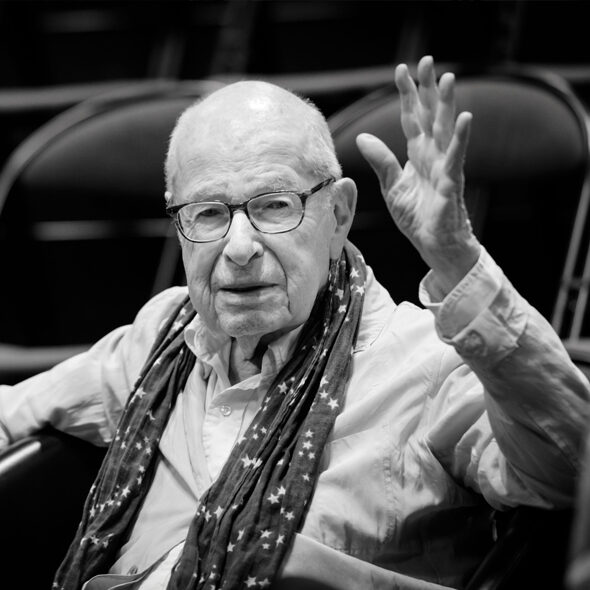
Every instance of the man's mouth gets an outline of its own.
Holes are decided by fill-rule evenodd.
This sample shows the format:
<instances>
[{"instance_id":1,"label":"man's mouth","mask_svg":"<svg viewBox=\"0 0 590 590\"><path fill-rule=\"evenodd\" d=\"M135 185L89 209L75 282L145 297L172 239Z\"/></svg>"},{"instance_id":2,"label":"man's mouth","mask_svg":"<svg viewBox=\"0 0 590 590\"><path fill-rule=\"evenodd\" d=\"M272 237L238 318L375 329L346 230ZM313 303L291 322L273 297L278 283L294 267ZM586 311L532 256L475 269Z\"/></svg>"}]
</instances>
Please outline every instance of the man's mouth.
<instances>
[{"instance_id":1,"label":"man's mouth","mask_svg":"<svg viewBox=\"0 0 590 590\"><path fill-rule=\"evenodd\" d=\"M269 288L273 286L272 284L262 283L247 283L249 284L244 284L228 285L221 288L221 290L236 293L245 293L254 292L262 289Z\"/></svg>"}]
</instances>

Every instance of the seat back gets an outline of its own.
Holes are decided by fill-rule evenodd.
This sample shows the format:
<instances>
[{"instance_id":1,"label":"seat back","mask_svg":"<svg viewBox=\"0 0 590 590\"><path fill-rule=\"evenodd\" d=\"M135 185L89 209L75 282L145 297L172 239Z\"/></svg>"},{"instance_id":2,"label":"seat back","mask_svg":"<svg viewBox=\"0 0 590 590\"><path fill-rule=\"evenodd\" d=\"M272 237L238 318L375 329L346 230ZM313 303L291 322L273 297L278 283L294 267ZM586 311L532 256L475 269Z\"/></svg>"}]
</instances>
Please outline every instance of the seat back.
<instances>
[{"instance_id":1,"label":"seat back","mask_svg":"<svg viewBox=\"0 0 590 590\"><path fill-rule=\"evenodd\" d=\"M521 292L549 318L551 313L580 195L588 165L588 142L583 108L564 82L554 76L503 70L483 74L459 76L456 87L458 111L469 110L474 117L465 170L467 203L476 233ZM394 85L376 91L331 117L329 122L334 136L336 148L345 173L356 181L359 188L358 210L350 238L362 249L368 262L396 300L417 300L417 285L426 268L413 248L395 227L382 201L377 180L355 146L355 136L361 132L370 132L380 137L390 146L402 164L406 161L405 142L400 123L400 101Z\"/></svg>"},{"instance_id":2,"label":"seat back","mask_svg":"<svg viewBox=\"0 0 590 590\"><path fill-rule=\"evenodd\" d=\"M173 254L177 248L172 226L164 211L164 182L163 165L169 136L179 114L200 96L220 86L217 82L167 82L137 86L86 101L55 118L35 133L15 151L0 177L0 266L5 287L0 291L0 341L24 345L67 345L92 342L113 327L130 322L141 305L152 295L175 281L176 256L162 258L165 244Z\"/></svg>"}]
</instances>

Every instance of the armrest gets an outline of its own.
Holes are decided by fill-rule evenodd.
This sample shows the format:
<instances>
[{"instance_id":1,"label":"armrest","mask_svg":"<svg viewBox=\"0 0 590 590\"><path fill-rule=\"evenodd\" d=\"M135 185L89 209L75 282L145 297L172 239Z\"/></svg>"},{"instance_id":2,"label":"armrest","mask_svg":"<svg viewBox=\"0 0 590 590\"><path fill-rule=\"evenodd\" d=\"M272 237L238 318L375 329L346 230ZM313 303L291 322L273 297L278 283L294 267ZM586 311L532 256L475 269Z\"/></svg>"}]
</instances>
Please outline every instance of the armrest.
<instances>
[{"instance_id":1,"label":"armrest","mask_svg":"<svg viewBox=\"0 0 590 590\"><path fill-rule=\"evenodd\" d=\"M13 588L49 588L55 571L61 562L75 533L86 496L103 458L105 450L73 437L54 430L47 430L12 445L0 453L0 530L4 539L2 555L2 587ZM35 556L33 561L29 560L31 555Z\"/></svg>"}]
</instances>

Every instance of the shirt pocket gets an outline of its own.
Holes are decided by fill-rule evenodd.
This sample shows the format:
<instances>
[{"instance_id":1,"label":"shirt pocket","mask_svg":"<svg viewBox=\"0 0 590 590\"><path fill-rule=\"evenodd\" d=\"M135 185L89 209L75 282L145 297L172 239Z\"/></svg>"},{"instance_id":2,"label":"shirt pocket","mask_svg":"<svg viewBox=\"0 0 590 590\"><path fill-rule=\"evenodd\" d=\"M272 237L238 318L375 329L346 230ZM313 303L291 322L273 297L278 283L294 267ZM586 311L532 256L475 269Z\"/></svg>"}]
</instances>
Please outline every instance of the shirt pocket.
<instances>
[{"instance_id":1,"label":"shirt pocket","mask_svg":"<svg viewBox=\"0 0 590 590\"><path fill-rule=\"evenodd\" d=\"M391 469L386 428L382 426L347 435L330 441L325 447L322 459L322 470L301 533L337 550L370 562L380 553L383 543L391 536L395 522L394 505L389 482Z\"/></svg>"}]
</instances>

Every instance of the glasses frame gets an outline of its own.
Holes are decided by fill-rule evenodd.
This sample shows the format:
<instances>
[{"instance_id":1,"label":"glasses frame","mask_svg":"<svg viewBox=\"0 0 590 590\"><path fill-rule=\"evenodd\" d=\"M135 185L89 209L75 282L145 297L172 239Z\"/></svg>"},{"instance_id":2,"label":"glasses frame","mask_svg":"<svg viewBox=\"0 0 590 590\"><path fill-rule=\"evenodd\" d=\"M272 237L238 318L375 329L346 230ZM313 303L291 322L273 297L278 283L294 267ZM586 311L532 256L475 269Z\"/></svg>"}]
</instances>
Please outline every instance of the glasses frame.
<instances>
[{"instance_id":1,"label":"glasses frame","mask_svg":"<svg viewBox=\"0 0 590 590\"><path fill-rule=\"evenodd\" d=\"M222 201L197 201L170 206L166 207L166 213L173 218L175 224L178 230L185 239L194 243L204 243L213 242L224 238L229 231L233 220L234 212L239 210L243 210L249 221L256 230L262 233L269 234L275 234L286 233L295 230L302 222L305 215L306 202L308 198L336 180L334 177L329 177L313 187L305 191L299 192L288 190L271 191L255 195L248 199L240 203L236 204L226 203ZM286 193L295 194L300 198L302 205L301 217L296 225L290 229L277 231L267 231L260 229L250 217L248 205L254 199L272 194L284 194ZM196 240L187 236L184 232L179 220L178 212L186 206L201 203L205 204L209 203L224 204L229 211L229 222L226 230L224 234L217 238L204 240Z\"/></svg>"}]
</instances>

